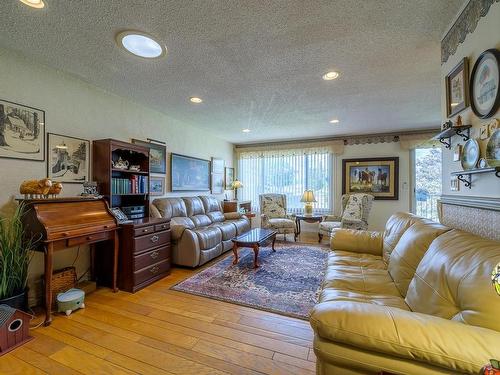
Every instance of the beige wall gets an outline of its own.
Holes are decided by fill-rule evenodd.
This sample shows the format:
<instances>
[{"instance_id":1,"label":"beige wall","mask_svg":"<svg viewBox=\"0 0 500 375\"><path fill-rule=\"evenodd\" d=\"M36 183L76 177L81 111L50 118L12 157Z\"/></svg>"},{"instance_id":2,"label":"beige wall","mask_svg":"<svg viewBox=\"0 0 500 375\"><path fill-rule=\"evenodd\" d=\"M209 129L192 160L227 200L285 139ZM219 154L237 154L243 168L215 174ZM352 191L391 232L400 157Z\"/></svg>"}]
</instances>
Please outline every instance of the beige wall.
<instances>
[{"instance_id":1,"label":"beige wall","mask_svg":"<svg viewBox=\"0 0 500 375\"><path fill-rule=\"evenodd\" d=\"M9 51L0 50L0 98L46 110L46 131L88 139L113 138L128 141L132 138L145 139L149 137L166 141L168 151L202 158L219 157L225 159L228 166L233 164L233 149L230 143L212 136L203 130L185 125L163 114L102 90L65 73L35 64ZM0 197L0 210L5 214L13 208L12 197L18 193L19 184L26 179L38 179L46 176L46 163L22 160L0 159L1 182ZM76 254L76 249L59 252L55 257L55 267L59 268L73 264ZM30 278L37 280L42 273L42 257L37 253L31 265ZM87 269L89 262L89 255L86 248L80 252L76 265L80 275ZM81 191L81 184L65 184L64 195L78 195Z\"/></svg>"},{"instance_id":2,"label":"beige wall","mask_svg":"<svg viewBox=\"0 0 500 375\"><path fill-rule=\"evenodd\" d=\"M500 48L500 3L494 3L491 7L486 17L480 19L476 29L472 34L468 34L464 42L458 46L457 50L453 56L450 56L447 62L441 66L442 86L441 103L443 124L447 120L446 115L446 101L445 78L448 73L465 57L469 58L470 73L479 55L484 51L491 48ZM460 191L456 192L450 191L450 172L461 170L460 162L453 162L453 147L458 143L465 144L460 137L453 137L452 150L443 149L443 194L447 194L490 197L500 197L500 180L492 174L473 176L472 189L465 188L464 184L460 184ZM482 124L488 123L491 119L484 120L477 118L470 107L460 113L464 124L472 124L471 135L479 141L481 149L481 156L484 156L487 141L483 141L479 140L479 129ZM500 112L499 110L493 118L500 118Z\"/></svg>"}]
</instances>

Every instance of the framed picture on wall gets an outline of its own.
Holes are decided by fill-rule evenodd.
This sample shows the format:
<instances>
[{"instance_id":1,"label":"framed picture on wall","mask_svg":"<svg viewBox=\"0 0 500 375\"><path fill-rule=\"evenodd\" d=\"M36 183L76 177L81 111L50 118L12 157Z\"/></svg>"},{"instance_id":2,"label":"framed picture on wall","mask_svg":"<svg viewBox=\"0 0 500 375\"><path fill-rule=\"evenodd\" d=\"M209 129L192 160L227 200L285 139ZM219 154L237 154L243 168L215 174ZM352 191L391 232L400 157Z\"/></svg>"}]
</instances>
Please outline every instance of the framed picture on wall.
<instances>
[{"instance_id":1,"label":"framed picture on wall","mask_svg":"<svg viewBox=\"0 0 500 375\"><path fill-rule=\"evenodd\" d=\"M224 172L225 163L224 159L221 159L212 157L211 164L211 172L217 174L223 174Z\"/></svg>"},{"instance_id":2,"label":"framed picture on wall","mask_svg":"<svg viewBox=\"0 0 500 375\"><path fill-rule=\"evenodd\" d=\"M376 200L398 200L399 186L399 157L386 157L382 158L342 159L342 194L365 193L373 195Z\"/></svg>"},{"instance_id":3,"label":"framed picture on wall","mask_svg":"<svg viewBox=\"0 0 500 375\"><path fill-rule=\"evenodd\" d=\"M457 114L469 106L469 93L468 84L469 80L468 59L466 56L452 70L445 78L446 90L446 101L447 117L451 117Z\"/></svg>"},{"instance_id":4,"label":"framed picture on wall","mask_svg":"<svg viewBox=\"0 0 500 375\"><path fill-rule=\"evenodd\" d=\"M212 173L211 176L211 193L214 194L222 194L224 190L224 174L220 173Z\"/></svg>"},{"instance_id":5,"label":"framed picture on wall","mask_svg":"<svg viewBox=\"0 0 500 375\"><path fill-rule=\"evenodd\" d=\"M0 157L5 158L33 160L34 161L45 161L45 112L42 110L3 100L0 100Z\"/></svg>"},{"instance_id":6,"label":"framed picture on wall","mask_svg":"<svg viewBox=\"0 0 500 375\"><path fill-rule=\"evenodd\" d=\"M462 152L462 145L460 144L458 144L454 147L453 152L453 161L460 161Z\"/></svg>"},{"instance_id":7,"label":"framed picture on wall","mask_svg":"<svg viewBox=\"0 0 500 375\"><path fill-rule=\"evenodd\" d=\"M161 196L165 195L165 176L150 176L150 195L153 196Z\"/></svg>"},{"instance_id":8,"label":"framed picture on wall","mask_svg":"<svg viewBox=\"0 0 500 375\"><path fill-rule=\"evenodd\" d=\"M172 153L171 156L171 191L175 192L178 191L210 191L210 162L211 161Z\"/></svg>"},{"instance_id":9,"label":"framed picture on wall","mask_svg":"<svg viewBox=\"0 0 500 375\"><path fill-rule=\"evenodd\" d=\"M483 119L492 117L497 111L500 106L500 51L497 49L490 49L483 52L478 58L474 65L471 76L470 83L470 93L472 110L478 117Z\"/></svg>"},{"instance_id":10,"label":"framed picture on wall","mask_svg":"<svg viewBox=\"0 0 500 375\"><path fill-rule=\"evenodd\" d=\"M150 173L166 174L166 145L164 144L150 142L134 139L132 139L132 143L147 147L150 149Z\"/></svg>"},{"instance_id":11,"label":"framed picture on wall","mask_svg":"<svg viewBox=\"0 0 500 375\"><path fill-rule=\"evenodd\" d=\"M231 190L233 189L232 185L234 180L234 168L229 167L225 167L224 172L224 189L227 190Z\"/></svg>"},{"instance_id":12,"label":"framed picture on wall","mask_svg":"<svg viewBox=\"0 0 500 375\"><path fill-rule=\"evenodd\" d=\"M83 139L57 134L51 133L47 133L47 177L52 180L59 182L72 183L82 183L90 180L90 141Z\"/></svg>"}]
</instances>

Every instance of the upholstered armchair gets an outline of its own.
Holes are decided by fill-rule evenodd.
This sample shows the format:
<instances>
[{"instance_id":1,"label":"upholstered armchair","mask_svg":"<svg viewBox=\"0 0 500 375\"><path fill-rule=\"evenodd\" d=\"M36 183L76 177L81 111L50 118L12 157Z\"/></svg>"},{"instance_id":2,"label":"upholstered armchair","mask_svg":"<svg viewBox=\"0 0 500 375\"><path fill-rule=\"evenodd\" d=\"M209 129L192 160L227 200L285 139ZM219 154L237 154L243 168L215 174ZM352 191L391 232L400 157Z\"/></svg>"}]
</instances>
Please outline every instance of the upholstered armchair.
<instances>
[{"instance_id":1,"label":"upholstered armchair","mask_svg":"<svg viewBox=\"0 0 500 375\"><path fill-rule=\"evenodd\" d=\"M284 235L286 241L286 234L292 233L296 242L297 232L294 217L293 215L287 214L287 208L286 195L282 194L261 194L259 198L261 217L261 227L274 230L278 233Z\"/></svg>"},{"instance_id":2,"label":"upholstered armchair","mask_svg":"<svg viewBox=\"0 0 500 375\"><path fill-rule=\"evenodd\" d=\"M342 196L342 207L340 216L328 215L323 222L320 223L319 230L319 241L321 242L323 235L330 237L333 231L338 228L361 230L366 230L368 226L368 219L374 197L368 194L346 194Z\"/></svg>"}]
</instances>

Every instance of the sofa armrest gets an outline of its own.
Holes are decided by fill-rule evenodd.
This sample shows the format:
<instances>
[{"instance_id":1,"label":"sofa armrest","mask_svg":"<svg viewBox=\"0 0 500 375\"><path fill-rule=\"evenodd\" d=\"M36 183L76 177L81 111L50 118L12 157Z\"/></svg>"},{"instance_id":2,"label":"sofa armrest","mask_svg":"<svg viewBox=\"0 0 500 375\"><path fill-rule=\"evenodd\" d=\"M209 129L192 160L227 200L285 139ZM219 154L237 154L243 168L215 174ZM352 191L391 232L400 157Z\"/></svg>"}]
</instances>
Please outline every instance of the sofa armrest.
<instances>
[{"instance_id":1,"label":"sofa armrest","mask_svg":"<svg viewBox=\"0 0 500 375\"><path fill-rule=\"evenodd\" d=\"M317 304L313 310L310 321L315 333L324 339L384 354L423 362L447 368L458 372L477 373L483 365L488 363L490 358L500 358L500 333L492 330L430 315L408 311L392 307L359 302L334 301Z\"/></svg>"},{"instance_id":2,"label":"sofa armrest","mask_svg":"<svg viewBox=\"0 0 500 375\"><path fill-rule=\"evenodd\" d=\"M228 212L223 214L225 219L226 220L233 220L240 219L242 216L242 214L238 212Z\"/></svg>"},{"instance_id":3,"label":"sofa armrest","mask_svg":"<svg viewBox=\"0 0 500 375\"><path fill-rule=\"evenodd\" d=\"M330 245L332 250L346 251L360 253L364 253L382 256L383 242L383 236L381 232L347 229L337 229L332 232Z\"/></svg>"}]
</instances>

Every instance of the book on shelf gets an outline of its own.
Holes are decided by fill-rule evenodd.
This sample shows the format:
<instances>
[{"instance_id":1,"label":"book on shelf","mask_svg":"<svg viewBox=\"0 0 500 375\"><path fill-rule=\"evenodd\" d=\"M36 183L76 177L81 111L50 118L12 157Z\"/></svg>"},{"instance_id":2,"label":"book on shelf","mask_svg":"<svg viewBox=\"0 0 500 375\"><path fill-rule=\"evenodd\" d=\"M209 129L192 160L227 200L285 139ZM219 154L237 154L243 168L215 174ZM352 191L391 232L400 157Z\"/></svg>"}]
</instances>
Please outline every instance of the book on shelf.
<instances>
[{"instance_id":1,"label":"book on shelf","mask_svg":"<svg viewBox=\"0 0 500 375\"><path fill-rule=\"evenodd\" d=\"M112 180L111 193L116 195L135 194L148 194L148 177L141 175L132 175L127 178L117 178L113 177Z\"/></svg>"}]
</instances>

